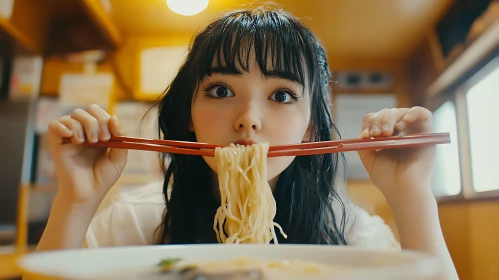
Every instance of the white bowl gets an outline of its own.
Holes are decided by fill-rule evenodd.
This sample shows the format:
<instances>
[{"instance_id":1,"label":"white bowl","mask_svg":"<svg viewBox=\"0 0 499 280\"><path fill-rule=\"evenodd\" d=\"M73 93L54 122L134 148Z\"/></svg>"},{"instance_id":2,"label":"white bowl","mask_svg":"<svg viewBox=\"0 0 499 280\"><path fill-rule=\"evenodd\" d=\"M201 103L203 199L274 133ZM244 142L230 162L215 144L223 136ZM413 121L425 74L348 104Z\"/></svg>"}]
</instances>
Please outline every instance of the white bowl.
<instances>
[{"instance_id":1,"label":"white bowl","mask_svg":"<svg viewBox=\"0 0 499 280\"><path fill-rule=\"evenodd\" d=\"M331 275L319 279L347 279L351 280L366 279L400 280L439 279L439 265L435 259L424 254L409 251L395 252L368 250L345 246L299 245L245 245L208 244L210 245L176 245L142 246L111 248L70 250L34 253L23 257L20 261L21 268L29 275L52 277L67 279L108 279L112 278L123 279L144 279L144 272L153 270L160 260L166 258L180 258L184 261L192 262L203 261L222 261L240 257L270 260L296 260L316 262L320 264L335 266L348 266L348 272L340 277Z\"/></svg>"}]
</instances>

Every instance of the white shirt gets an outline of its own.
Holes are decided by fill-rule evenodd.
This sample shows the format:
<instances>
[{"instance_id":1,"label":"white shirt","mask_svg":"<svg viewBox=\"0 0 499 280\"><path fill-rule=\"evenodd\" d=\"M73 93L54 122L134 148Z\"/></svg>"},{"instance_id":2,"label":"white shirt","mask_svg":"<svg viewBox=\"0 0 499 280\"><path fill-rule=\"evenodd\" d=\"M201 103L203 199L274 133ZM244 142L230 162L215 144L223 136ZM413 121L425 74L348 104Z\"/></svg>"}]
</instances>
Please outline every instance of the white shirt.
<instances>
[{"instance_id":1,"label":"white shirt","mask_svg":"<svg viewBox=\"0 0 499 280\"><path fill-rule=\"evenodd\" d=\"M90 248L117 246L144 245L154 245L159 235L155 235L155 231L162 222L165 208L162 193L162 182L155 182L147 185L135 188L129 191L121 191L116 194L109 205L95 215L88 229L86 236L86 246ZM345 204L348 218L346 230L346 240L349 245L369 249L400 250L400 245L396 240L389 226L378 216L372 216L365 210L345 200ZM337 216L341 209L337 205L332 205Z\"/></svg>"}]
</instances>

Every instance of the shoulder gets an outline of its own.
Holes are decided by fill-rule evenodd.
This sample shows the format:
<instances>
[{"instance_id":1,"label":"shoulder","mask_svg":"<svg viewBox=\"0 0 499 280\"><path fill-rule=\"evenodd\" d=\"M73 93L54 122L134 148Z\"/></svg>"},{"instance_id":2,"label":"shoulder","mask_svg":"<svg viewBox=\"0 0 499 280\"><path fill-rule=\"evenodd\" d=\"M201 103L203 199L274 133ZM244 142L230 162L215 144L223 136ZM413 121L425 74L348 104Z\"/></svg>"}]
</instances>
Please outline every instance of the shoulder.
<instances>
[{"instance_id":1,"label":"shoulder","mask_svg":"<svg viewBox=\"0 0 499 280\"><path fill-rule=\"evenodd\" d=\"M361 247L367 249L396 250L400 250L401 247L390 227L385 222L379 215L372 215L367 211L346 198L344 201L344 205L346 213L346 226L345 230L346 240L349 245L357 247ZM340 211L338 206L336 206L335 212Z\"/></svg>"},{"instance_id":2,"label":"shoulder","mask_svg":"<svg viewBox=\"0 0 499 280\"><path fill-rule=\"evenodd\" d=\"M157 239L157 235L159 231L156 230L163 220L165 205L163 198L162 188L163 182L154 182L147 185L120 190L112 199L111 203L95 215L88 229L86 236L86 243L87 247L100 247L154 244Z\"/></svg>"}]
</instances>

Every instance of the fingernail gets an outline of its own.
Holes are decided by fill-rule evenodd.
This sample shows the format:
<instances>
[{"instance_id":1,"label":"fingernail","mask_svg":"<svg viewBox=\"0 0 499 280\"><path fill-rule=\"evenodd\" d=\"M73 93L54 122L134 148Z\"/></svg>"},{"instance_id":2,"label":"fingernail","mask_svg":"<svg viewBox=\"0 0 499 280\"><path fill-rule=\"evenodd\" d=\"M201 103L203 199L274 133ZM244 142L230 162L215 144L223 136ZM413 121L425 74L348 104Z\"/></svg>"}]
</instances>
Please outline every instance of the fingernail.
<instances>
[{"instance_id":1,"label":"fingernail","mask_svg":"<svg viewBox=\"0 0 499 280\"><path fill-rule=\"evenodd\" d=\"M92 131L91 133L91 137L90 137L92 141L93 142L97 142L98 140L98 132L96 131Z\"/></svg>"},{"instance_id":2,"label":"fingernail","mask_svg":"<svg viewBox=\"0 0 499 280\"><path fill-rule=\"evenodd\" d=\"M107 127L103 127L100 132L103 139L104 138L105 140L109 140L111 135L110 134L110 133Z\"/></svg>"},{"instance_id":3,"label":"fingernail","mask_svg":"<svg viewBox=\"0 0 499 280\"><path fill-rule=\"evenodd\" d=\"M384 131L388 131L390 128L389 124L385 124L382 126L382 130Z\"/></svg>"},{"instance_id":4,"label":"fingernail","mask_svg":"<svg viewBox=\"0 0 499 280\"><path fill-rule=\"evenodd\" d=\"M85 137L84 136L83 131L78 131L77 135L76 133L76 138L77 140L82 142L85 141Z\"/></svg>"},{"instance_id":5,"label":"fingernail","mask_svg":"<svg viewBox=\"0 0 499 280\"><path fill-rule=\"evenodd\" d=\"M380 132L379 127L377 124L375 124L371 126L371 133L374 134Z\"/></svg>"},{"instance_id":6,"label":"fingernail","mask_svg":"<svg viewBox=\"0 0 499 280\"><path fill-rule=\"evenodd\" d=\"M361 134L362 137L368 137L369 135L369 131L366 129L364 129Z\"/></svg>"}]
</instances>

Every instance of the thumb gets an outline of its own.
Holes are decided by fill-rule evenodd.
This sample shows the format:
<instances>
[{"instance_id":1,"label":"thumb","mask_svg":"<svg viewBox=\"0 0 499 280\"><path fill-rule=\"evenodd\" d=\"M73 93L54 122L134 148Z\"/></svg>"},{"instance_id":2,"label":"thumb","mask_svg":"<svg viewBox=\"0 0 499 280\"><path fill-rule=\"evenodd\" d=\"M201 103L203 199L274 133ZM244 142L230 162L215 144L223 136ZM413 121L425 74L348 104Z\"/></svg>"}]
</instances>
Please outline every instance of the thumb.
<instances>
[{"instance_id":1,"label":"thumb","mask_svg":"<svg viewBox=\"0 0 499 280\"><path fill-rule=\"evenodd\" d=\"M120 170L124 169L125 166L127 161L128 149L127 149L110 148L109 151L108 156L110 161L114 164L119 167ZM124 136L124 133L121 132L121 126L116 116L113 115L109 121L108 126L112 135L119 136Z\"/></svg>"},{"instance_id":2,"label":"thumb","mask_svg":"<svg viewBox=\"0 0 499 280\"><path fill-rule=\"evenodd\" d=\"M365 169L369 172L375 159L376 155L376 151L374 150L359 150L357 152L363 165ZM363 132L359 137L359 139L362 139L368 137L368 135L365 135L367 134Z\"/></svg>"},{"instance_id":3,"label":"thumb","mask_svg":"<svg viewBox=\"0 0 499 280\"><path fill-rule=\"evenodd\" d=\"M114 164L120 169L118 170L122 170L124 169L127 162L127 159L128 149L126 149L110 148L108 156L110 161Z\"/></svg>"}]
</instances>

